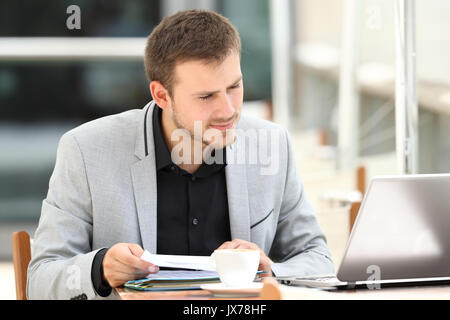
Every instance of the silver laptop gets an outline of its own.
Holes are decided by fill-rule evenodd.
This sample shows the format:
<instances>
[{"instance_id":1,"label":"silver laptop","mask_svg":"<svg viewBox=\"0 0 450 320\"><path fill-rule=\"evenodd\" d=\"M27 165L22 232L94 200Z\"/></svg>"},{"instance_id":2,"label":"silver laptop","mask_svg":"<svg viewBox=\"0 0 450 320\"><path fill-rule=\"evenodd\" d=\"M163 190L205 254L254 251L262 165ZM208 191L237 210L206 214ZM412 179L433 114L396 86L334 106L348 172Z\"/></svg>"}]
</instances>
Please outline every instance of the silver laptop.
<instances>
[{"instance_id":1,"label":"silver laptop","mask_svg":"<svg viewBox=\"0 0 450 320\"><path fill-rule=\"evenodd\" d=\"M450 283L450 174L381 176L372 179L349 238L337 275L328 275L305 277L277 277L278 281L284 284L335 289L364 288L376 288L392 286L422 285Z\"/></svg>"}]
</instances>

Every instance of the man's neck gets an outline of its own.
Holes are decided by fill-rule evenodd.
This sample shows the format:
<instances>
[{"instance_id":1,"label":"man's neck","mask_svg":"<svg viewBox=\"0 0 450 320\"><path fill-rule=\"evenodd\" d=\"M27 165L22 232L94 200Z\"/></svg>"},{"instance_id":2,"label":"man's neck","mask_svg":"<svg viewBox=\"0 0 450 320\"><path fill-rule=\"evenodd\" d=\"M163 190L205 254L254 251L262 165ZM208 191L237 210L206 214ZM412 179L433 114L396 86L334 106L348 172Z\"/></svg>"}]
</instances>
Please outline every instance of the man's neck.
<instances>
[{"instance_id":1,"label":"man's neck","mask_svg":"<svg viewBox=\"0 0 450 320\"><path fill-rule=\"evenodd\" d=\"M166 111L165 113L163 109L161 119L161 124L163 136L170 153L172 154L173 148L180 142L178 141L175 142L170 139L174 130L178 129L173 122L169 117ZM180 168L191 174L194 174L202 164L202 160L198 161L195 157L195 148L199 149L195 143L193 137L190 142L190 149L191 153L190 158L188 163L180 162L182 163L177 164ZM183 154L183 150L181 150L178 155L184 160ZM201 155L203 155L203 143L201 149Z\"/></svg>"}]
</instances>

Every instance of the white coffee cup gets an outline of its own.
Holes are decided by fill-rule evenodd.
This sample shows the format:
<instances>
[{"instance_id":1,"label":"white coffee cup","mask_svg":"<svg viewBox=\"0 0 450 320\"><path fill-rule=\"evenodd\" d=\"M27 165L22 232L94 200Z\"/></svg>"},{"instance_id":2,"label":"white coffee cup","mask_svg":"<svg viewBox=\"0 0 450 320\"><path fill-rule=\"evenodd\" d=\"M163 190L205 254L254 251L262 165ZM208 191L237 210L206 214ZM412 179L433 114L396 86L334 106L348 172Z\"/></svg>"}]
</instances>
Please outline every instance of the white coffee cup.
<instances>
[{"instance_id":1,"label":"white coffee cup","mask_svg":"<svg viewBox=\"0 0 450 320\"><path fill-rule=\"evenodd\" d=\"M260 256L259 250L245 249L221 249L219 250L215 250L211 256L213 263L222 283L230 287L243 286L250 284L254 281L259 264Z\"/></svg>"}]
</instances>

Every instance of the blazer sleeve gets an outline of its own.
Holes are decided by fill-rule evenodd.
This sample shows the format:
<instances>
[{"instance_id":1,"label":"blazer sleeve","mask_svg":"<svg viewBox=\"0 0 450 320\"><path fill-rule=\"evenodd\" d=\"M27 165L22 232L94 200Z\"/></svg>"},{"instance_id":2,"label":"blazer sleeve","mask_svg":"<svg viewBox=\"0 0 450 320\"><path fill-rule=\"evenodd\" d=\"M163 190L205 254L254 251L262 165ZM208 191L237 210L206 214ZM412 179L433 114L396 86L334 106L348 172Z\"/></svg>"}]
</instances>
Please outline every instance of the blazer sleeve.
<instances>
[{"instance_id":1,"label":"blazer sleeve","mask_svg":"<svg viewBox=\"0 0 450 320\"><path fill-rule=\"evenodd\" d=\"M275 262L272 266L272 270L276 276L290 276L297 275L301 276L325 274L334 274L334 265L326 242L326 238L318 223L315 213L305 196L303 185L297 172L293 149L288 133L284 129L284 134L287 146L287 168L280 212L275 238L268 256Z\"/></svg>"},{"instance_id":2,"label":"blazer sleeve","mask_svg":"<svg viewBox=\"0 0 450 320\"><path fill-rule=\"evenodd\" d=\"M50 179L48 194L42 205L41 215L38 227L35 233L32 245L32 258L28 267L27 288L27 299L88 299L99 298L93 287L91 276L91 270L94 256L100 249L91 251L93 224L91 195L83 157L79 146L74 135L68 132L60 140L58 147L56 162L54 170Z\"/></svg>"}]
</instances>

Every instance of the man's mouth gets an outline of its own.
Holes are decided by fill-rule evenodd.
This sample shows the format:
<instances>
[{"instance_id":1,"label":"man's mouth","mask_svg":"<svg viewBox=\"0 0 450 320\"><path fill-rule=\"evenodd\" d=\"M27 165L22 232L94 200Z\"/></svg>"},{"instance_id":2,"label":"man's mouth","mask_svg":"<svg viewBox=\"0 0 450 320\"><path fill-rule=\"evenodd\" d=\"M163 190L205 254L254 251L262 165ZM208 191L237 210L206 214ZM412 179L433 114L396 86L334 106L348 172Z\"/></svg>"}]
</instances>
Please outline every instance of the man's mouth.
<instances>
[{"instance_id":1,"label":"man's mouth","mask_svg":"<svg viewBox=\"0 0 450 320\"><path fill-rule=\"evenodd\" d=\"M233 119L232 121L231 121L227 123L210 124L210 127L215 129L223 131L224 130L231 129L233 127L234 121Z\"/></svg>"}]
</instances>

